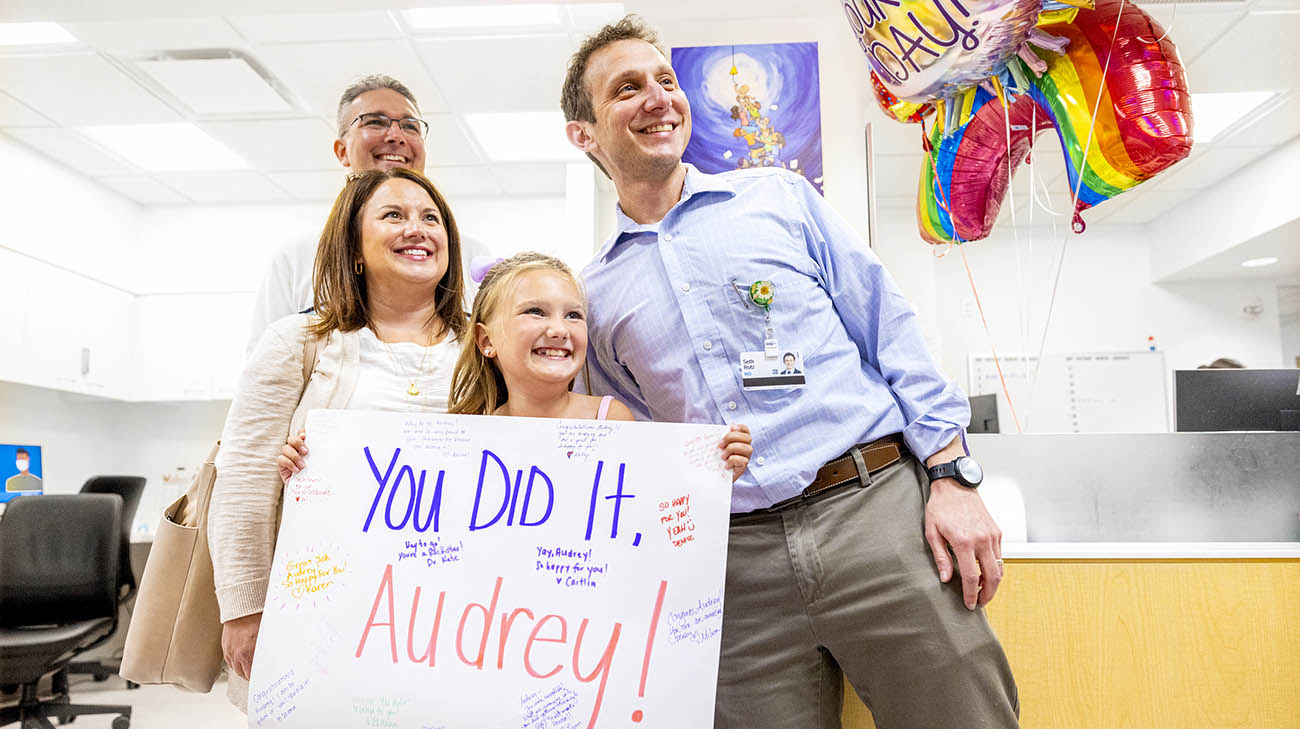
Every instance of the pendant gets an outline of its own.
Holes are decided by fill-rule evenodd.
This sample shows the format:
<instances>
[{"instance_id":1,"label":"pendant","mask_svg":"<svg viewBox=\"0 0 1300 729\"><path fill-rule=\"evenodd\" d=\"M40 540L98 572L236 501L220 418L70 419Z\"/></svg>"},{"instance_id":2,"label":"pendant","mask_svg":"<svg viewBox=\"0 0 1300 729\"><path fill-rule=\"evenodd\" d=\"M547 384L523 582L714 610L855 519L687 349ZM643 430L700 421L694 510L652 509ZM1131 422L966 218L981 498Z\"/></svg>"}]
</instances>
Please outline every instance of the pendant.
<instances>
[{"instance_id":1,"label":"pendant","mask_svg":"<svg viewBox=\"0 0 1300 729\"><path fill-rule=\"evenodd\" d=\"M420 391L416 386L414 382L411 382L407 390L407 393L409 396L416 397L420 395Z\"/></svg>"}]
</instances>

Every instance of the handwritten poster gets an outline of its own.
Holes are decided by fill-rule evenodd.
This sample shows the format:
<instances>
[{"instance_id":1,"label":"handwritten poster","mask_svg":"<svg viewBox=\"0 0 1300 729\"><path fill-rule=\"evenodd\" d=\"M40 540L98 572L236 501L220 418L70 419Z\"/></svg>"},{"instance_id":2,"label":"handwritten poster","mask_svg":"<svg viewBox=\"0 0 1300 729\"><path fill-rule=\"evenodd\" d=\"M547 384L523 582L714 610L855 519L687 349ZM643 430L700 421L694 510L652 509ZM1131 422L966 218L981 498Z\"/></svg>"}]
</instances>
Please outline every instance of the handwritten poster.
<instances>
[{"instance_id":1,"label":"handwritten poster","mask_svg":"<svg viewBox=\"0 0 1300 729\"><path fill-rule=\"evenodd\" d=\"M285 487L283 517L249 690L250 728L341 726L424 729L711 726L721 631L730 481L717 448L726 426L682 425L319 410L308 416L309 465Z\"/></svg>"}]
</instances>

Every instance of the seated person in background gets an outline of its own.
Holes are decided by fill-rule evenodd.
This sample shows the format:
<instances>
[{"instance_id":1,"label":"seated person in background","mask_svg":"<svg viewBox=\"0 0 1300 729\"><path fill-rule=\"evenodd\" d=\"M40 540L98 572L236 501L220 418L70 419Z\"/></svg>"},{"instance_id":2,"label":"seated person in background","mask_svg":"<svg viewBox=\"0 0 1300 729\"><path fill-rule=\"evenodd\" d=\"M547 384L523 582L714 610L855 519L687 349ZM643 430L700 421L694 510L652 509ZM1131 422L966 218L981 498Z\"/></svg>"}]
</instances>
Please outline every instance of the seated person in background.
<instances>
[{"instance_id":1,"label":"seated person in background","mask_svg":"<svg viewBox=\"0 0 1300 729\"><path fill-rule=\"evenodd\" d=\"M275 463L289 434L300 430L310 409L333 408L445 413L452 371L466 334L458 227L444 198L423 174L404 168L366 171L350 178L339 196L321 234L314 279L315 315L298 314L281 318L266 330L245 366L225 424L209 515L209 542L223 629L222 647L230 673L230 701L246 711L247 687L273 556L283 487ZM303 382L304 351L308 337L318 339L316 364L307 383Z\"/></svg>"},{"instance_id":2,"label":"seated person in background","mask_svg":"<svg viewBox=\"0 0 1300 729\"><path fill-rule=\"evenodd\" d=\"M1245 368L1245 365L1236 359L1228 358L1219 358L1206 365L1201 365L1196 369L1226 369Z\"/></svg>"}]
</instances>

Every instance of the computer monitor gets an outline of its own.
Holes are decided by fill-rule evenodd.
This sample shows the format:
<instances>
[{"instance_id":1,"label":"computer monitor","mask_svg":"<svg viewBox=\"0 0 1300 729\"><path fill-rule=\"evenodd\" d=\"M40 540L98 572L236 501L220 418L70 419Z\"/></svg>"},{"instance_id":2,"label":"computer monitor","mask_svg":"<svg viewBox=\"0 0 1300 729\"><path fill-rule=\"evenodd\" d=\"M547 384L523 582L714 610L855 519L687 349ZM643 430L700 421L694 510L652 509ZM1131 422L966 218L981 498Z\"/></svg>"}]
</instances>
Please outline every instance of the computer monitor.
<instances>
[{"instance_id":1,"label":"computer monitor","mask_svg":"<svg viewBox=\"0 0 1300 729\"><path fill-rule=\"evenodd\" d=\"M997 409L997 398L996 394L970 396L969 400L971 412L970 424L967 430L968 433L999 433L999 427Z\"/></svg>"},{"instance_id":2,"label":"computer monitor","mask_svg":"<svg viewBox=\"0 0 1300 729\"><path fill-rule=\"evenodd\" d=\"M1181 432L1232 431L1300 431L1300 369L1198 369L1175 371L1174 386L1176 431Z\"/></svg>"},{"instance_id":3,"label":"computer monitor","mask_svg":"<svg viewBox=\"0 0 1300 729\"><path fill-rule=\"evenodd\" d=\"M43 492L43 468L40 445L0 444L0 481L3 485L0 489L0 503L5 503L19 495L30 494L38 494Z\"/></svg>"}]
</instances>

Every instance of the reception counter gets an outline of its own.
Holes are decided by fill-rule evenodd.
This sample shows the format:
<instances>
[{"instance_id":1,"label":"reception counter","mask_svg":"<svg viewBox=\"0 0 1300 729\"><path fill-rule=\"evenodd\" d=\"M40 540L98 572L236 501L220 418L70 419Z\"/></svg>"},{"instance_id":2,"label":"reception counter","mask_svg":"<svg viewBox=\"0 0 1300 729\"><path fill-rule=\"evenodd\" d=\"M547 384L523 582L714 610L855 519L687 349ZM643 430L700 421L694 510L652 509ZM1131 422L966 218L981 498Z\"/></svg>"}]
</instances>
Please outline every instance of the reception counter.
<instances>
[{"instance_id":1,"label":"reception counter","mask_svg":"<svg viewBox=\"0 0 1300 729\"><path fill-rule=\"evenodd\" d=\"M986 613L1007 651L1019 688L1022 726L1028 729L1198 729L1202 727L1300 729L1300 459L1300 433L970 436L970 446L993 480L1013 483L1023 498L1024 542L1004 542L1005 579ZM869 713L846 684L844 726L853 729L874 727Z\"/></svg>"}]
</instances>

